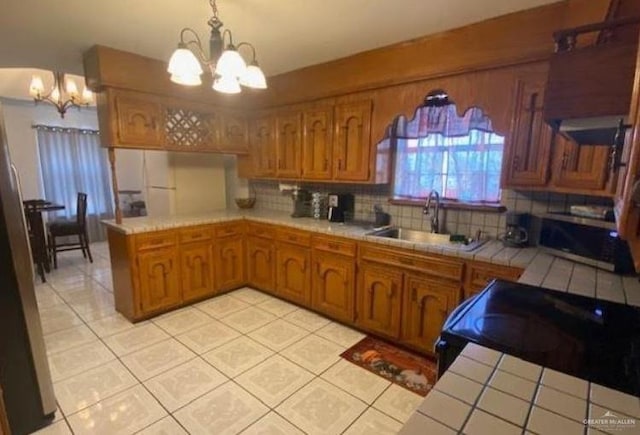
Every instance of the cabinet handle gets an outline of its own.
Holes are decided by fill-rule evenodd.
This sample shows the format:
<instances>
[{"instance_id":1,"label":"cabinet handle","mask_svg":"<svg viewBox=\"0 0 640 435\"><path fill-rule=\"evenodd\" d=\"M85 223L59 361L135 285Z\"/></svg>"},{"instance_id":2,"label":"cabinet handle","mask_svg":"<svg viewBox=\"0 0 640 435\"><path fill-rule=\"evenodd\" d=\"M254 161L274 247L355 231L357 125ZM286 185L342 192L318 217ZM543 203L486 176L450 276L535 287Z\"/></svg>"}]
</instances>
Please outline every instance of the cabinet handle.
<instances>
[{"instance_id":1,"label":"cabinet handle","mask_svg":"<svg viewBox=\"0 0 640 435\"><path fill-rule=\"evenodd\" d=\"M331 242L327 245L329 249L335 250L339 250L339 245L336 243Z\"/></svg>"},{"instance_id":2,"label":"cabinet handle","mask_svg":"<svg viewBox=\"0 0 640 435\"><path fill-rule=\"evenodd\" d=\"M401 264L410 265L414 265L414 261L410 259L406 258L399 257L399 261Z\"/></svg>"},{"instance_id":3,"label":"cabinet handle","mask_svg":"<svg viewBox=\"0 0 640 435\"><path fill-rule=\"evenodd\" d=\"M561 166L562 170L566 170L567 166L568 158L568 153L566 152L564 152L562 158L562 162Z\"/></svg>"}]
</instances>

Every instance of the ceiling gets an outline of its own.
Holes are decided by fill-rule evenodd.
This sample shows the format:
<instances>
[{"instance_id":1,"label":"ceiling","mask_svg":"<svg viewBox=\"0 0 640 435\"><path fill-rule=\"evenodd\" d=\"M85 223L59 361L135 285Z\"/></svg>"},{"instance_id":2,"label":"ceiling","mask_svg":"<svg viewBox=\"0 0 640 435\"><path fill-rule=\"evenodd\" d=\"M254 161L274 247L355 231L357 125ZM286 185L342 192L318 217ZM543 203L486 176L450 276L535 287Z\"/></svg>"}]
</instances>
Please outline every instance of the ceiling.
<instances>
[{"instance_id":1,"label":"ceiling","mask_svg":"<svg viewBox=\"0 0 640 435\"><path fill-rule=\"evenodd\" d=\"M553 2L553 0L254 0L218 0L219 17L232 32L236 42L249 41L255 45L260 63L267 76L334 59L370 49L461 26L504 14ZM193 27L203 39L208 38L207 20L212 15L208 0L120 0L98 1L77 0L53 1L29 0L2 0L2 12L0 16L0 68L13 67L40 68L82 74L82 53L94 44L100 44L166 61L176 47L181 27ZM7 96L5 90L10 84L2 81L8 76L0 73L0 96ZM14 71L9 73L15 81L28 82L30 74L18 79Z\"/></svg>"}]
</instances>

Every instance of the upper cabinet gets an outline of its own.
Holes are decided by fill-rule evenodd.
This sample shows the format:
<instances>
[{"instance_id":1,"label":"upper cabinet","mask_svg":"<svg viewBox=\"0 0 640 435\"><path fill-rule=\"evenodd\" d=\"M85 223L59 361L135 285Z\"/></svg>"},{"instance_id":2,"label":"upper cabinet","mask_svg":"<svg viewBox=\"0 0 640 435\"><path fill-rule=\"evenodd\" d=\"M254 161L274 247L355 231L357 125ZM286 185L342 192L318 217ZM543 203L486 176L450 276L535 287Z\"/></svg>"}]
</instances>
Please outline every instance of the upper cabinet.
<instances>
[{"instance_id":1,"label":"upper cabinet","mask_svg":"<svg viewBox=\"0 0 640 435\"><path fill-rule=\"evenodd\" d=\"M106 88L97 96L97 105L102 145L106 147L148 149L159 149L192 152L205 152L239 154L248 154L248 122L245 116L240 112L213 106L133 91L111 88Z\"/></svg>"},{"instance_id":2,"label":"upper cabinet","mask_svg":"<svg viewBox=\"0 0 640 435\"><path fill-rule=\"evenodd\" d=\"M253 162L253 173L249 175L256 178L267 178L313 180L333 182L382 183L388 182L388 159L371 159L382 147L372 147L371 130L372 100L366 99L359 101L348 101L340 103L327 102L286 108L260 114L252 119L250 155ZM277 160L275 166L268 160Z\"/></svg>"}]
</instances>

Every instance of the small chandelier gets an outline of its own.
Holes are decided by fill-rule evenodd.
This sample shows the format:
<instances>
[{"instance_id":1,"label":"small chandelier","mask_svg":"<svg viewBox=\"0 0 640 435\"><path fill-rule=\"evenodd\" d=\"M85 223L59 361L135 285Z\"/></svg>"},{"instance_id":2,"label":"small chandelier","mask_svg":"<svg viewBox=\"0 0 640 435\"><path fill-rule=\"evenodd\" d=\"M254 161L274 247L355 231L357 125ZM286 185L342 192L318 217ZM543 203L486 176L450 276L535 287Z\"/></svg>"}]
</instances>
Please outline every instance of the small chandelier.
<instances>
[{"instance_id":1,"label":"small chandelier","mask_svg":"<svg viewBox=\"0 0 640 435\"><path fill-rule=\"evenodd\" d=\"M218 12L215 0L208 0L214 14L207 22L211 29L209 41L209 53L208 57L203 47L202 43L196 32L190 28L183 28L180 34L180 41L177 48L170 58L167 70L171 75L171 81L178 84L189 86L196 86L202 83L201 76L203 72L202 64L208 67L213 77L213 89L219 92L231 94L241 93L241 85L251 88L260 89L267 88L266 79L257 62L255 49L252 44L243 41L234 46L231 31L227 29L221 31L223 24L218 17ZM238 50L242 47L247 47L251 49L251 62L247 65ZM194 39L186 40L189 33ZM228 40L225 46L225 36Z\"/></svg>"},{"instance_id":2,"label":"small chandelier","mask_svg":"<svg viewBox=\"0 0 640 435\"><path fill-rule=\"evenodd\" d=\"M36 104L43 101L51 104L55 106L63 119L66 112L69 107L75 107L88 106L93 100L93 93L85 87L80 95L77 86L73 79L67 79L65 83L65 73L57 72L53 72L54 82L52 88L45 94L44 84L42 78L37 74L32 76L29 92ZM64 98L65 92L67 97ZM63 90L63 83L65 86Z\"/></svg>"}]
</instances>

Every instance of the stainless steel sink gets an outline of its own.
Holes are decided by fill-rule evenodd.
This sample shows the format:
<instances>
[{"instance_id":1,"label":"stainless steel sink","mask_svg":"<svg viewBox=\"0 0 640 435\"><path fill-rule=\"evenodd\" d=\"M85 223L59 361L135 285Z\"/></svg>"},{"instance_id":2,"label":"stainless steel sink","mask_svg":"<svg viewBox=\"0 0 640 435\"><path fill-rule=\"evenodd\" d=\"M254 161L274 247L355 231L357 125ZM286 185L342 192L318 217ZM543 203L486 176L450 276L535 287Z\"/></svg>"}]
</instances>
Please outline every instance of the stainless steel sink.
<instances>
[{"instance_id":1,"label":"stainless steel sink","mask_svg":"<svg viewBox=\"0 0 640 435\"><path fill-rule=\"evenodd\" d=\"M468 242L454 242L450 241L450 234L446 234L432 233L402 228L387 228L370 232L366 234L371 236L403 240L415 243L420 243L432 245L440 247L444 249L467 252L472 251L483 245L488 240L480 240Z\"/></svg>"}]
</instances>

